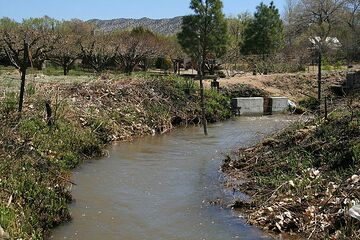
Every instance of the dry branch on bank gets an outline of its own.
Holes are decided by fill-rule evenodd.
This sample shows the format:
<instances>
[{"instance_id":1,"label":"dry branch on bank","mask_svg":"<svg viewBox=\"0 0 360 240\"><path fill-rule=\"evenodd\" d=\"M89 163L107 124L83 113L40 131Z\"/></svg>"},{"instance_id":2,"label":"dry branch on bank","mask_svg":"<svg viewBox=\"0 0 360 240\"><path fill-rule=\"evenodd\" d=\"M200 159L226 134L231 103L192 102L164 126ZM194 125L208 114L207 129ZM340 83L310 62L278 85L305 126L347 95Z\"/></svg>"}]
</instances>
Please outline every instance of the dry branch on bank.
<instances>
[{"instance_id":1,"label":"dry branch on bank","mask_svg":"<svg viewBox=\"0 0 360 240\"><path fill-rule=\"evenodd\" d=\"M226 184L238 191L248 193L252 198L251 204L238 204L248 217L248 222L271 232L292 234L301 239L360 239L360 222L349 215L349 209L360 201L360 184L359 180L360 170L360 111L359 107L353 115L344 108L342 111L338 110L331 113L328 120L320 119L293 127L265 141L256 147L240 150L235 157L230 157L223 163L222 170L232 179L241 179L245 180L243 184L239 185L234 181L230 181Z\"/></svg>"}]
</instances>

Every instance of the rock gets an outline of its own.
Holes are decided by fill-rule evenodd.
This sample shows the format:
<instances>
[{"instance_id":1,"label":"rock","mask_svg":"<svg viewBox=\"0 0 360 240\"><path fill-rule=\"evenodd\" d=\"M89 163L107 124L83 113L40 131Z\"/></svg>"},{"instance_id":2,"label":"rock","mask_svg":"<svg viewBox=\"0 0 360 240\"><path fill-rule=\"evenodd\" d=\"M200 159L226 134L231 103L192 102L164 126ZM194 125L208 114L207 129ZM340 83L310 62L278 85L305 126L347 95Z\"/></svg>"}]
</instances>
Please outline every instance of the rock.
<instances>
[{"instance_id":1,"label":"rock","mask_svg":"<svg viewBox=\"0 0 360 240\"><path fill-rule=\"evenodd\" d=\"M354 218L358 220L360 220L360 205L354 205L349 211L349 215Z\"/></svg>"},{"instance_id":2,"label":"rock","mask_svg":"<svg viewBox=\"0 0 360 240\"><path fill-rule=\"evenodd\" d=\"M272 146L280 143L279 141L273 138L267 138L269 139L265 139L262 143L263 146Z\"/></svg>"},{"instance_id":3,"label":"rock","mask_svg":"<svg viewBox=\"0 0 360 240\"><path fill-rule=\"evenodd\" d=\"M3 240L11 238L10 237L10 235L6 232L4 230L0 225L0 240Z\"/></svg>"},{"instance_id":4,"label":"rock","mask_svg":"<svg viewBox=\"0 0 360 240\"><path fill-rule=\"evenodd\" d=\"M309 129L301 129L297 131L294 136L297 142L299 142L303 140L309 135L310 131Z\"/></svg>"},{"instance_id":5,"label":"rock","mask_svg":"<svg viewBox=\"0 0 360 240\"><path fill-rule=\"evenodd\" d=\"M360 176L356 175L353 175L349 180L348 178L348 182L350 182L354 184L358 183L360 180Z\"/></svg>"},{"instance_id":6,"label":"rock","mask_svg":"<svg viewBox=\"0 0 360 240\"><path fill-rule=\"evenodd\" d=\"M249 208L251 207L251 203L243 201L244 200L235 200L233 203L227 206L228 208L237 209Z\"/></svg>"}]
</instances>

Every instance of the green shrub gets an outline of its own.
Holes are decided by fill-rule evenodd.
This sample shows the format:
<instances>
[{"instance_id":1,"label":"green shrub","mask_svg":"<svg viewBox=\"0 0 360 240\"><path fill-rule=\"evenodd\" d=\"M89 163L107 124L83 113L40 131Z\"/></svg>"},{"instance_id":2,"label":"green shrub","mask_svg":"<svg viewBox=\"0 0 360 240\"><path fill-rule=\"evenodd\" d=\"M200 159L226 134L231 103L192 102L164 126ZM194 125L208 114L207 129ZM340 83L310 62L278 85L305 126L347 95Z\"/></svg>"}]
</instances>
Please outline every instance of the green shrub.
<instances>
[{"instance_id":1,"label":"green shrub","mask_svg":"<svg viewBox=\"0 0 360 240\"><path fill-rule=\"evenodd\" d=\"M62 152L58 157L59 159L59 163L62 168L68 169L72 169L79 165L81 162L81 160L79 156L75 153L71 151L66 151L68 152Z\"/></svg>"},{"instance_id":2,"label":"green shrub","mask_svg":"<svg viewBox=\"0 0 360 240\"><path fill-rule=\"evenodd\" d=\"M172 61L170 59L166 58L157 58L156 62L155 63L155 67L158 69L166 70L166 71L172 68Z\"/></svg>"},{"instance_id":3,"label":"green shrub","mask_svg":"<svg viewBox=\"0 0 360 240\"><path fill-rule=\"evenodd\" d=\"M8 208L10 207L0 206L0 226L1 226L6 229L10 227L10 226L15 220L15 213L12 209Z\"/></svg>"},{"instance_id":4,"label":"green shrub","mask_svg":"<svg viewBox=\"0 0 360 240\"><path fill-rule=\"evenodd\" d=\"M111 140L111 136L115 133L114 132L110 125L111 121L112 120L104 117L93 117L95 118L88 119L88 127L89 125L92 132L96 137L98 139L103 143L107 143ZM118 112L113 111L109 114L111 118L119 123L121 122L121 117L120 117Z\"/></svg>"},{"instance_id":5,"label":"green shrub","mask_svg":"<svg viewBox=\"0 0 360 240\"><path fill-rule=\"evenodd\" d=\"M18 106L18 94L13 92L8 92L7 94L6 92L5 98L0 104L1 108L4 113L8 113L16 111Z\"/></svg>"},{"instance_id":6,"label":"green shrub","mask_svg":"<svg viewBox=\"0 0 360 240\"><path fill-rule=\"evenodd\" d=\"M42 132L42 131L46 126L45 122L40 119L34 118L30 118L32 119L25 119L21 120L19 128L20 133L23 137L24 139L28 140L32 138L37 134Z\"/></svg>"},{"instance_id":7,"label":"green shrub","mask_svg":"<svg viewBox=\"0 0 360 240\"><path fill-rule=\"evenodd\" d=\"M34 84L29 83L28 85L27 83L26 90L26 95L31 96L35 94L36 92L36 88Z\"/></svg>"},{"instance_id":8,"label":"green shrub","mask_svg":"<svg viewBox=\"0 0 360 240\"><path fill-rule=\"evenodd\" d=\"M9 158L1 161L0 174L2 178L0 185L1 189L7 189L12 195L12 201L9 207L0 206L0 225L6 229L13 238L34 239L41 239L49 228L56 226L62 222L70 219L70 214L67 205L70 199L68 191L65 190L65 185L60 179L61 173L57 167L42 159L37 159L36 156L27 156L23 157L17 157L16 161Z\"/></svg>"},{"instance_id":9,"label":"green shrub","mask_svg":"<svg viewBox=\"0 0 360 240\"><path fill-rule=\"evenodd\" d=\"M320 103L317 99L313 97L309 97L309 98L304 99L299 102L300 107L302 107L306 109L311 110L313 111L318 109L320 105Z\"/></svg>"},{"instance_id":10,"label":"green shrub","mask_svg":"<svg viewBox=\"0 0 360 240\"><path fill-rule=\"evenodd\" d=\"M195 90L195 82L194 80L190 78L186 78L185 80L184 78L184 83L182 88L183 88L185 93L189 95L191 95Z\"/></svg>"},{"instance_id":11,"label":"green shrub","mask_svg":"<svg viewBox=\"0 0 360 240\"><path fill-rule=\"evenodd\" d=\"M43 120L36 118L22 120L20 123L20 134L24 139L31 140L37 151L40 155L49 157L56 163L60 164L63 169L71 169L79 165L82 159L101 155L101 142L94 136L96 136L90 129L84 128L77 128L77 126L62 120L58 121L56 125L52 127L47 126Z\"/></svg>"},{"instance_id":12,"label":"green shrub","mask_svg":"<svg viewBox=\"0 0 360 240\"><path fill-rule=\"evenodd\" d=\"M336 62L334 61L330 62L328 58L323 58L322 63L322 70L327 71L337 71L342 69L342 68L345 64L345 62L341 60L336 61Z\"/></svg>"},{"instance_id":13,"label":"green shrub","mask_svg":"<svg viewBox=\"0 0 360 240\"><path fill-rule=\"evenodd\" d=\"M352 151L354 158L354 162L355 162L359 163L360 157L360 142L358 142L352 147Z\"/></svg>"},{"instance_id":14,"label":"green shrub","mask_svg":"<svg viewBox=\"0 0 360 240\"><path fill-rule=\"evenodd\" d=\"M227 97L215 91L209 90L205 91L206 105L206 117L209 122L214 122L229 119L231 116L231 112L230 99Z\"/></svg>"}]
</instances>

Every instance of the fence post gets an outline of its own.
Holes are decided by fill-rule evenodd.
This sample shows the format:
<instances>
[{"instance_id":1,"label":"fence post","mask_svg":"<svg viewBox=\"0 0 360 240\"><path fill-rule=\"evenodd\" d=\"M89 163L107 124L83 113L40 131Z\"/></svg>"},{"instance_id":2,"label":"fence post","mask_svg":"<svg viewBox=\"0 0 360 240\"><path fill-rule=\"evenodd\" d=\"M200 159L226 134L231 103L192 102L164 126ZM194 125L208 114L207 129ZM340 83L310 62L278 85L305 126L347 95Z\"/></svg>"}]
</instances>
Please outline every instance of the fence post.
<instances>
[{"instance_id":1,"label":"fence post","mask_svg":"<svg viewBox=\"0 0 360 240\"><path fill-rule=\"evenodd\" d=\"M325 109L325 120L328 120L328 108L327 101L327 97L326 95L324 99L325 103L325 107L324 105Z\"/></svg>"}]
</instances>

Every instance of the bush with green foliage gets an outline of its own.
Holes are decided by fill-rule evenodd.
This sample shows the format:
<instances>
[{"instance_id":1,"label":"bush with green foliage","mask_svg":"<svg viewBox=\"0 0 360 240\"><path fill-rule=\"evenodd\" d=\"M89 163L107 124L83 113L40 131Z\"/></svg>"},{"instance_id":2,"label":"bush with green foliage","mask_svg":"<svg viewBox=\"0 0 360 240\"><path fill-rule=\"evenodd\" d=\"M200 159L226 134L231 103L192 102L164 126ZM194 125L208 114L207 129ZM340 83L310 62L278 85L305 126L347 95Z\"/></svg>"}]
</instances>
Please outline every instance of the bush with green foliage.
<instances>
[{"instance_id":1,"label":"bush with green foliage","mask_svg":"<svg viewBox=\"0 0 360 240\"><path fill-rule=\"evenodd\" d=\"M282 47L284 43L284 30L283 23L279 11L275 6L272 1L269 6L263 3L258 6L253 18L247 26L244 32L244 42L242 45L241 52L246 55L252 54L256 55L260 54L263 55L276 53Z\"/></svg>"},{"instance_id":2,"label":"bush with green foliage","mask_svg":"<svg viewBox=\"0 0 360 240\"><path fill-rule=\"evenodd\" d=\"M217 92L218 91L209 90L205 91L206 105L206 119L211 123L212 123L225 120L230 118L232 115L230 102L230 98L229 97Z\"/></svg>"},{"instance_id":3,"label":"bush with green foliage","mask_svg":"<svg viewBox=\"0 0 360 240\"><path fill-rule=\"evenodd\" d=\"M171 59L167 58L164 58L160 57L156 59L155 66L158 70L159 69L167 71L171 69L172 67L172 63Z\"/></svg>"},{"instance_id":4,"label":"bush with green foliage","mask_svg":"<svg viewBox=\"0 0 360 240\"><path fill-rule=\"evenodd\" d=\"M9 92L5 93L5 99L1 102L0 103L1 111L6 114L7 114L16 110L18 105L18 94L14 92Z\"/></svg>"},{"instance_id":5,"label":"bush with green foliage","mask_svg":"<svg viewBox=\"0 0 360 240\"><path fill-rule=\"evenodd\" d=\"M319 109L320 104L318 100L319 99L317 99L313 97L309 97L309 98L304 99L299 102L299 106L308 110L314 111Z\"/></svg>"}]
</instances>

